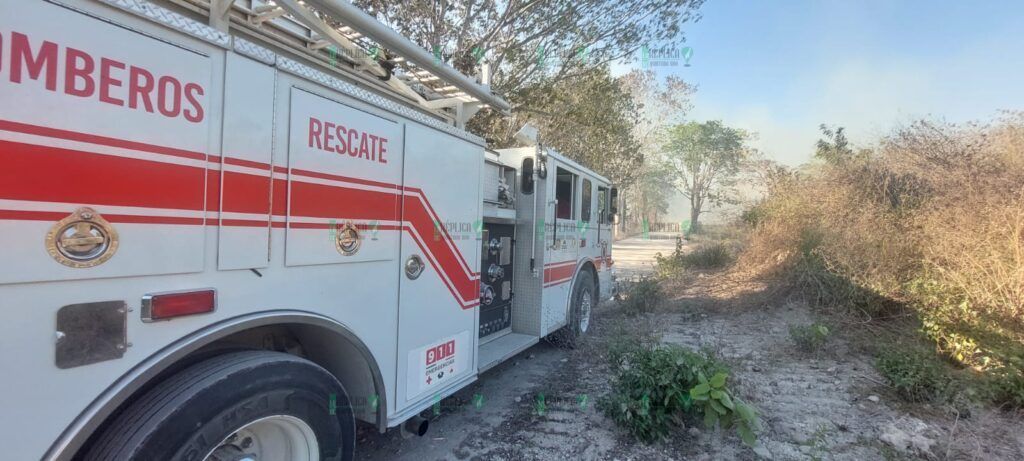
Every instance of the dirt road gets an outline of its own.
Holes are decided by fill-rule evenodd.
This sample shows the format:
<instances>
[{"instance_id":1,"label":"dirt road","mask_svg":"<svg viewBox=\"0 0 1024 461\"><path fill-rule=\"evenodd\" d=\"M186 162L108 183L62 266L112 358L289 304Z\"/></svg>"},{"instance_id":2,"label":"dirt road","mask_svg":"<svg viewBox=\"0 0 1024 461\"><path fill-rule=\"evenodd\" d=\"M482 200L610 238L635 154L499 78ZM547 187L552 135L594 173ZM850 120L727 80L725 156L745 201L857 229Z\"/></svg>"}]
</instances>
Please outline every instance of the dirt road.
<instances>
[{"instance_id":1,"label":"dirt road","mask_svg":"<svg viewBox=\"0 0 1024 461\"><path fill-rule=\"evenodd\" d=\"M656 253L667 255L674 251L677 233L657 232L651 232L644 235L640 235L618 241L613 245L613 255L616 266L617 277L622 280L633 280L636 276L653 273Z\"/></svg>"},{"instance_id":2,"label":"dirt road","mask_svg":"<svg viewBox=\"0 0 1024 461\"><path fill-rule=\"evenodd\" d=\"M935 407L902 405L873 368L872 359L841 334L834 335L823 349L811 356L794 349L787 327L817 320L816 314L804 303L771 301L765 298L766 286L733 280L725 274L694 274L669 284L665 306L653 314L629 316L614 301L599 306L587 338L576 350L563 350L541 343L482 376L478 382L441 403L440 414L431 414L431 431L423 438L403 439L396 430L382 436L369 429L360 430L359 450L362 460L519 460L776 459L782 460L943 459L1024 459L1024 424L1016 417L990 410L976 410L962 417ZM656 335L664 342L711 349L734 370L729 379L736 392L760 411L764 427L754 450L741 444L735 435L698 427L683 429L668 441L646 445L635 442L595 408L595 402L609 390L609 372L604 354L610 338L623 335ZM640 274L652 268L643 255L672 251L674 239L629 239L616 244L614 252L618 269Z\"/></svg>"}]
</instances>

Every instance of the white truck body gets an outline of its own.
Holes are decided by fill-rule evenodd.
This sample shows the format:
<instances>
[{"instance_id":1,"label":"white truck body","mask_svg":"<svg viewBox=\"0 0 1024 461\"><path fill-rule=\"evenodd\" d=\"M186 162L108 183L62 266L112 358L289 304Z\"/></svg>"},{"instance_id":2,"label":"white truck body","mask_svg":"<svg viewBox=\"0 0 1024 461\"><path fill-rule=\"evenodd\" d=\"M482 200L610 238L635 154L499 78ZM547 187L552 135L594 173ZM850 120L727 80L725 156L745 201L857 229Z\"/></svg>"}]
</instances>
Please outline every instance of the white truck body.
<instances>
[{"instance_id":1,"label":"white truck body","mask_svg":"<svg viewBox=\"0 0 1024 461\"><path fill-rule=\"evenodd\" d=\"M182 13L146 1L0 0L0 232L5 240L0 257L0 371L0 431L6 459L71 459L133 398L187 363L226 347L259 347L301 355L329 370L346 388L357 417L384 429L397 425L474 380L480 372L568 324L573 283L582 271L592 271L603 298L612 288L609 181L553 152L546 152L547 178L537 180L535 194L514 193L515 208L490 202L492 171L512 171L544 149L529 147L488 153L482 139L289 51L207 26ZM480 338L482 232L491 222L515 225L511 319ZM145 300L154 294L215 288L215 311L147 322ZM83 236L59 226L88 207L95 215L97 241L109 246L100 256L65 251ZM576 175L572 213L556 219L556 170ZM62 308L107 309L87 321ZM407 263L416 255L425 266L417 278L406 276ZM357 240L342 241L344 232L353 232Z\"/></svg>"}]
</instances>

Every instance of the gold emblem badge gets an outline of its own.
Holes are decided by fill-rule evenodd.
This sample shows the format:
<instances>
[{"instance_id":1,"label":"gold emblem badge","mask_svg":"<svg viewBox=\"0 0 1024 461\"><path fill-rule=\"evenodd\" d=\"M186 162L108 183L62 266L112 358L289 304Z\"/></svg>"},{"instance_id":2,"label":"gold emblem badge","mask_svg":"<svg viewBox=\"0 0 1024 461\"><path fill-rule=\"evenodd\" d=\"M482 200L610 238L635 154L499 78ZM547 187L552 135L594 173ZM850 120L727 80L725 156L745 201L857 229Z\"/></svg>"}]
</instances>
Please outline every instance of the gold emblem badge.
<instances>
[{"instance_id":1,"label":"gold emblem badge","mask_svg":"<svg viewBox=\"0 0 1024 461\"><path fill-rule=\"evenodd\" d=\"M118 247L118 235L115 229L93 209L84 206L52 226L46 237L46 245L48 253L58 262L64 265L75 268L87 268L96 266L105 262L113 256Z\"/></svg>"},{"instance_id":2,"label":"gold emblem badge","mask_svg":"<svg viewBox=\"0 0 1024 461\"><path fill-rule=\"evenodd\" d=\"M342 255L349 256L355 254L360 249L361 243L361 237L358 228L351 222L346 222L337 230L335 244L336 248Z\"/></svg>"}]
</instances>

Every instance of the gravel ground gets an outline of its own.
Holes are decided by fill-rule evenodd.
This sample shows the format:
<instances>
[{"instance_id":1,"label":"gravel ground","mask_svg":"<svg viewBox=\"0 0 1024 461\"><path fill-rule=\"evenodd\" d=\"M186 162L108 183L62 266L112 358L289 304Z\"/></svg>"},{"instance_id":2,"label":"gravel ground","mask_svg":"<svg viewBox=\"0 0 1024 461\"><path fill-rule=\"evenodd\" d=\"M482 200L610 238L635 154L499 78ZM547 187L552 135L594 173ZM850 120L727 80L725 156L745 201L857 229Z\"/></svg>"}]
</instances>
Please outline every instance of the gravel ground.
<instances>
[{"instance_id":1,"label":"gravel ground","mask_svg":"<svg viewBox=\"0 0 1024 461\"><path fill-rule=\"evenodd\" d=\"M767 459L790 460L959 459L1024 459L1024 424L1019 417L988 409L977 409L962 417L945 409L902 404L873 369L872 359L841 334L832 335L824 348L811 355L796 350L789 337L788 326L816 321L816 314L803 303L771 301L766 285L732 280L725 273L690 276L665 288L670 298L657 313L631 317L620 311L617 302L605 303L598 308L587 339L575 350L558 349L543 342L482 376L478 382L442 402L440 414L431 414L431 430L424 438L404 439L396 430L382 435L367 427L360 431L359 452L363 460L530 460ZM745 447L734 434L694 427L682 429L669 440L652 444L638 444L595 408L595 401L609 390L609 372L604 354L609 338L624 335L657 335L662 342L712 350L732 368L731 387L760 412L764 426L756 448ZM615 249L617 265L644 272L649 266L629 251L672 251L673 239L656 242L619 241Z\"/></svg>"}]
</instances>

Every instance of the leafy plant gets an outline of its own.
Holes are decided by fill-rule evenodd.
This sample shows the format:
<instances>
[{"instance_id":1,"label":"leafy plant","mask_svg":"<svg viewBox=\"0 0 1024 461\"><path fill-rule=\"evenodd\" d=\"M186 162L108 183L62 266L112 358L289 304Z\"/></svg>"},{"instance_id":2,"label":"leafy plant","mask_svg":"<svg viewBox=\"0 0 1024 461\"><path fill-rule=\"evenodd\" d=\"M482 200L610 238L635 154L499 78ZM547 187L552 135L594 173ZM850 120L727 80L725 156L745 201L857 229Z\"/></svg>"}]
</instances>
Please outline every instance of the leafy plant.
<instances>
[{"instance_id":1,"label":"leafy plant","mask_svg":"<svg viewBox=\"0 0 1024 461\"><path fill-rule=\"evenodd\" d=\"M689 251L683 252L681 240L677 240L676 248L672 254L664 256L659 253L655 256L656 264L656 272L659 277L666 278L679 274L683 269L715 269L725 267L732 263L734 257L728 246L722 242L713 242L702 244Z\"/></svg>"},{"instance_id":2,"label":"leafy plant","mask_svg":"<svg viewBox=\"0 0 1024 461\"><path fill-rule=\"evenodd\" d=\"M728 368L717 362L709 352L695 352L676 346L639 346L619 356L612 364L615 374L611 393L600 400L599 407L619 425L641 440L647 442L667 438L672 429L681 425L687 419L694 420L701 416L709 427L719 424L727 428L735 427L745 442L753 444L754 433L759 427L755 410L732 395L726 386Z\"/></svg>"},{"instance_id":3,"label":"leafy plant","mask_svg":"<svg viewBox=\"0 0 1024 461\"><path fill-rule=\"evenodd\" d=\"M708 429L720 424L723 429L735 427L737 432L745 444L751 446L756 442L755 431L760 429L759 419L754 409L733 395L725 386L728 375L724 372L718 372L708 379L702 372L698 372L698 384L690 390L690 396L695 406L703 415L704 424Z\"/></svg>"},{"instance_id":4,"label":"leafy plant","mask_svg":"<svg viewBox=\"0 0 1024 461\"><path fill-rule=\"evenodd\" d=\"M827 340L830 332L827 326L815 323L808 325L789 325L789 335L799 350L810 353L818 351L823 346Z\"/></svg>"},{"instance_id":5,"label":"leafy plant","mask_svg":"<svg viewBox=\"0 0 1024 461\"><path fill-rule=\"evenodd\" d=\"M1018 367L1008 366L994 372L988 384L992 399L996 404L1008 406L1012 408L1024 408L1024 371Z\"/></svg>"},{"instance_id":6,"label":"leafy plant","mask_svg":"<svg viewBox=\"0 0 1024 461\"><path fill-rule=\"evenodd\" d=\"M679 255L680 264L685 268L698 269L712 269L724 267L732 262L733 257L729 249L724 243L718 242L698 246L689 252Z\"/></svg>"},{"instance_id":7,"label":"leafy plant","mask_svg":"<svg viewBox=\"0 0 1024 461\"><path fill-rule=\"evenodd\" d=\"M829 429L827 425L821 424L809 439L799 444L808 448L807 454L811 461L821 461L828 452L827 447L827 438Z\"/></svg>"},{"instance_id":8,"label":"leafy plant","mask_svg":"<svg viewBox=\"0 0 1024 461\"><path fill-rule=\"evenodd\" d=\"M876 361L876 367L894 389L901 398L910 402L922 402L933 401L951 397L955 383L945 364L932 352L905 345L895 345L883 349L879 354Z\"/></svg>"},{"instance_id":9,"label":"leafy plant","mask_svg":"<svg viewBox=\"0 0 1024 461\"><path fill-rule=\"evenodd\" d=\"M633 314L650 312L656 309L661 303L663 299L662 291L657 279L650 277L643 277L637 282L632 284L628 289L623 300L623 307L626 312Z\"/></svg>"},{"instance_id":10,"label":"leafy plant","mask_svg":"<svg viewBox=\"0 0 1024 461\"><path fill-rule=\"evenodd\" d=\"M667 256L663 256L660 252L656 253L655 258L655 272L658 277L663 279L672 277L679 274L683 269L680 258L683 248L683 242L682 238L677 238L674 251Z\"/></svg>"}]
</instances>

